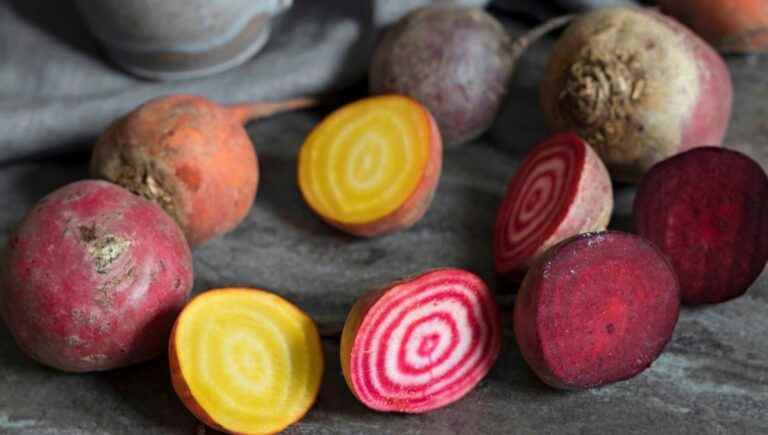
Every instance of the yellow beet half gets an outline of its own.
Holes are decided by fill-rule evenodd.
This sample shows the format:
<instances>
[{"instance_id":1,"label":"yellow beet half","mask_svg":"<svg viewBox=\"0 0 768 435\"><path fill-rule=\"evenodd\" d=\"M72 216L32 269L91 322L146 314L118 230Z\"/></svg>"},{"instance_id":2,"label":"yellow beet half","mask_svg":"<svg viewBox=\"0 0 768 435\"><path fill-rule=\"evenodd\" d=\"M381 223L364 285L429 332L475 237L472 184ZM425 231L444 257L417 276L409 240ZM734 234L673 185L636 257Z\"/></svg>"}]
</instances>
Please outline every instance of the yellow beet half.
<instances>
[{"instance_id":1,"label":"yellow beet half","mask_svg":"<svg viewBox=\"0 0 768 435\"><path fill-rule=\"evenodd\" d=\"M265 291L252 289L217 289L200 294L187 305L177 320L170 340L169 355L173 384L178 395L190 411L209 426L232 433L253 434L266 434L278 432L297 421L310 409L318 393L323 373L323 357L319 333L313 320L291 303L276 295Z\"/></svg>"},{"instance_id":2,"label":"yellow beet half","mask_svg":"<svg viewBox=\"0 0 768 435\"><path fill-rule=\"evenodd\" d=\"M423 216L430 202L439 177L442 159L442 145L436 124L426 108L412 99L398 95L386 95L363 99L340 108L322 121L310 134L301 148L299 159L298 178L301 191L309 206L325 220L343 230L360 235L376 235L410 226Z\"/></svg>"}]
</instances>

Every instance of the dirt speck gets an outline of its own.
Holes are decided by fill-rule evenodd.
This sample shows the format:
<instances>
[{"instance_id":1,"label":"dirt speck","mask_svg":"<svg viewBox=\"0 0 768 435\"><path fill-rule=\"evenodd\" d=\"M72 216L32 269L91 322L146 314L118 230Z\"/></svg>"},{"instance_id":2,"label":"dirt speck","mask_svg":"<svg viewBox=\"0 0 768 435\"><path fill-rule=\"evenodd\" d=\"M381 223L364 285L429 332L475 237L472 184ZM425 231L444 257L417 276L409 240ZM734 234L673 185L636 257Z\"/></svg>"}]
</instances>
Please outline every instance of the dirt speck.
<instances>
[{"instance_id":1,"label":"dirt speck","mask_svg":"<svg viewBox=\"0 0 768 435\"><path fill-rule=\"evenodd\" d=\"M107 355L103 354L90 354L83 357L82 358L83 361L96 363L104 361L108 359Z\"/></svg>"},{"instance_id":2,"label":"dirt speck","mask_svg":"<svg viewBox=\"0 0 768 435\"><path fill-rule=\"evenodd\" d=\"M71 336L67 336L65 340L67 345L71 347L77 347L83 344L85 342L79 336L75 335L69 335Z\"/></svg>"}]
</instances>

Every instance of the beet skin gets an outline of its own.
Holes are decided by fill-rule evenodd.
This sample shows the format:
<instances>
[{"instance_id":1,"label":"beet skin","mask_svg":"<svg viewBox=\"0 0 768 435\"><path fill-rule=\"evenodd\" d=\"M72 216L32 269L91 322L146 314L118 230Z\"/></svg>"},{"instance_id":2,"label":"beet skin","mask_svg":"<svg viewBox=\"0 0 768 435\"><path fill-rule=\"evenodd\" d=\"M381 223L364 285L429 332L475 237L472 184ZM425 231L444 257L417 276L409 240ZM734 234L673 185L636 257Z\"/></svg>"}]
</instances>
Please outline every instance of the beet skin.
<instances>
[{"instance_id":1,"label":"beet skin","mask_svg":"<svg viewBox=\"0 0 768 435\"><path fill-rule=\"evenodd\" d=\"M672 266L658 249L638 236L620 232L582 233L553 247L527 274L514 307L514 331L521 353L534 372L547 384L560 389L583 389L604 385L633 377L647 368L659 355L671 337L679 315L679 286Z\"/></svg>"},{"instance_id":2,"label":"beet skin","mask_svg":"<svg viewBox=\"0 0 768 435\"><path fill-rule=\"evenodd\" d=\"M750 158L736 151L713 147L704 147L692 150L669 159L654 166L643 179L634 202L634 221L638 233L655 243L670 259L680 279L683 302L687 304L719 303L742 295L758 277L768 260L768 178L762 168Z\"/></svg>"},{"instance_id":3,"label":"beet skin","mask_svg":"<svg viewBox=\"0 0 768 435\"><path fill-rule=\"evenodd\" d=\"M499 275L511 281L521 281L530 265L553 245L567 238L580 233L604 230L608 224L613 208L613 197L611 181L606 168L598 156L584 140L572 133L564 133L555 135L540 143L527 155L509 184L507 192L499 210L494 231L494 266Z\"/></svg>"},{"instance_id":4,"label":"beet skin","mask_svg":"<svg viewBox=\"0 0 768 435\"><path fill-rule=\"evenodd\" d=\"M516 54L510 37L501 23L491 15L479 9L445 5L432 5L415 10L402 18L386 33L374 52L369 71L369 87L373 94L397 93L408 96L424 104L436 119L444 143L449 146L467 142L484 132L494 120L506 95L509 82L512 76Z\"/></svg>"},{"instance_id":5,"label":"beet skin","mask_svg":"<svg viewBox=\"0 0 768 435\"><path fill-rule=\"evenodd\" d=\"M180 229L160 207L117 186L103 181L81 181L63 187L43 198L27 215L9 240L3 263L4 270L0 303L0 313L19 346L30 357L46 365L66 371L81 372L110 369L142 361L164 353L174 320L186 301L192 285L192 260L189 248Z\"/></svg>"},{"instance_id":6,"label":"beet skin","mask_svg":"<svg viewBox=\"0 0 768 435\"><path fill-rule=\"evenodd\" d=\"M259 175L257 158L253 146L243 126L243 106L233 110L200 96L188 95L172 95L151 100L112 124L94 146L91 162L91 173L93 177L111 181L161 205L177 222L184 232L191 246L198 246L233 229L246 217L255 199Z\"/></svg>"},{"instance_id":7,"label":"beet skin","mask_svg":"<svg viewBox=\"0 0 768 435\"><path fill-rule=\"evenodd\" d=\"M733 90L728 68L716 51L683 25L671 18L649 9L625 7L599 9L579 16L566 30L554 48L541 84L541 102L548 124L557 131L574 131L587 140L604 161L614 179L636 182L654 163L697 146L721 144L729 123Z\"/></svg>"}]
</instances>

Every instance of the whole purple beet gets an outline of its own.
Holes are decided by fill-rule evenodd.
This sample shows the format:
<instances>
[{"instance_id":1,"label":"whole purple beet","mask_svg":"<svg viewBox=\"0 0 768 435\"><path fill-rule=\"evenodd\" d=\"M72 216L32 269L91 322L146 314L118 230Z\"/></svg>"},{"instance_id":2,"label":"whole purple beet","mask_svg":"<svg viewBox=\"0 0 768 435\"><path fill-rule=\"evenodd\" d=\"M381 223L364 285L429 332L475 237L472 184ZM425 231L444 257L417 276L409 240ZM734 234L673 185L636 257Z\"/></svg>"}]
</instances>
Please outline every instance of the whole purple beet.
<instances>
[{"instance_id":1,"label":"whole purple beet","mask_svg":"<svg viewBox=\"0 0 768 435\"><path fill-rule=\"evenodd\" d=\"M445 5L435 5L418 9L401 18L384 36L374 53L369 72L370 91L375 94L394 93L410 96L425 105L435 117L446 145L455 145L467 142L483 133L492 123L501 107L514 69L515 61L529 44L548 31L567 22L571 18L563 17L550 21L514 40L494 17L479 9Z\"/></svg>"}]
</instances>

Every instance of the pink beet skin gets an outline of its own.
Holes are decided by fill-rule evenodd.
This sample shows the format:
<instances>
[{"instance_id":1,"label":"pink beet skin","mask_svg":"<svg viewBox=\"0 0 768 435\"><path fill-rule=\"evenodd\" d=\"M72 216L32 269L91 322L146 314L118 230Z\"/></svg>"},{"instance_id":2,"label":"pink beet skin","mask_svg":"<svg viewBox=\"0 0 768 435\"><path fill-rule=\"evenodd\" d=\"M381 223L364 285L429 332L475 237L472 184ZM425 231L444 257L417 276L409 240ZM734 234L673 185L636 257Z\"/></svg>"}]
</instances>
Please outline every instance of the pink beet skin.
<instances>
[{"instance_id":1,"label":"pink beet skin","mask_svg":"<svg viewBox=\"0 0 768 435\"><path fill-rule=\"evenodd\" d=\"M180 229L158 206L110 183L90 180L70 184L46 196L27 215L9 240L4 263L3 287L0 300L0 313L21 349L30 357L46 365L66 371L81 372L111 369L149 359L164 352L173 321L187 300L193 281L191 253Z\"/></svg>"},{"instance_id":2,"label":"pink beet skin","mask_svg":"<svg viewBox=\"0 0 768 435\"><path fill-rule=\"evenodd\" d=\"M688 35L686 39L692 52L697 60L698 79L701 87L699 97L688 119L683 125L678 153L686 151L704 144L721 144L727 131L731 114L733 91L731 78L729 70L722 58L713 48L676 20L662 14L657 15L678 32Z\"/></svg>"},{"instance_id":3,"label":"pink beet skin","mask_svg":"<svg viewBox=\"0 0 768 435\"><path fill-rule=\"evenodd\" d=\"M662 253L651 244L638 236L617 232L582 234L568 239L553 247L526 275L514 307L514 331L522 355L541 380L553 387L564 389L582 389L600 386L630 378L645 370L659 355L671 337L679 315L679 285L673 269Z\"/></svg>"},{"instance_id":4,"label":"pink beet skin","mask_svg":"<svg viewBox=\"0 0 768 435\"><path fill-rule=\"evenodd\" d=\"M747 156L732 150L713 147L704 147L691 150L656 165L643 178L634 203L634 221L638 233L652 241L669 257L680 279L683 302L687 304L719 303L742 295L758 277L768 261L768 177L761 167Z\"/></svg>"}]
</instances>

